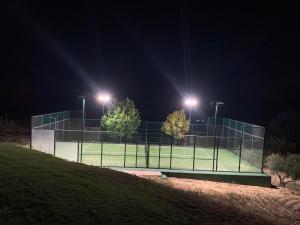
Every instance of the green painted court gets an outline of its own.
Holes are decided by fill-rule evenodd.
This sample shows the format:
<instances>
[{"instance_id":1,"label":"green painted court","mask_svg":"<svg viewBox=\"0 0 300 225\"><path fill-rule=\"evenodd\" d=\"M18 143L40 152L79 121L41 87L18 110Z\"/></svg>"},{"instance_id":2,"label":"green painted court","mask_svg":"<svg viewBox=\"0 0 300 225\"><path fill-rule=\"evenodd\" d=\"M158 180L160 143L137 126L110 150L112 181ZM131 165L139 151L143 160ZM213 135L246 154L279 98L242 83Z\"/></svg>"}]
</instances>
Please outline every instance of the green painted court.
<instances>
[{"instance_id":1,"label":"green painted court","mask_svg":"<svg viewBox=\"0 0 300 225\"><path fill-rule=\"evenodd\" d=\"M55 155L68 160L79 162L90 165L106 167L148 168L170 169L193 170L238 171L240 166L240 172L260 172L260 168L255 167L243 159L239 160L239 156L231 151L224 149L216 149L214 158L214 148L206 148L181 146L169 146L150 144L146 147L146 144L132 144L104 143L85 142L81 143L71 142L56 142L56 150Z\"/></svg>"}]
</instances>

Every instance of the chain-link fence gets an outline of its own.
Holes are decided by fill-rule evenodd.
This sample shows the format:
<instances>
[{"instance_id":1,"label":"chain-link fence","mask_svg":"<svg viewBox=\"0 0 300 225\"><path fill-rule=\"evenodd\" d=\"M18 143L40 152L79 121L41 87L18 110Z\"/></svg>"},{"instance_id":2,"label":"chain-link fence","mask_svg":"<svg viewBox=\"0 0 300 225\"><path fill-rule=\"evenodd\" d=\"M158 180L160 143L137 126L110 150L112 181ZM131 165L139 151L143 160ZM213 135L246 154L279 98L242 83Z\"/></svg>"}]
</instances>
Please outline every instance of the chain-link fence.
<instances>
[{"instance_id":1,"label":"chain-link fence","mask_svg":"<svg viewBox=\"0 0 300 225\"><path fill-rule=\"evenodd\" d=\"M126 167L147 168L193 170L227 171L238 172L262 172L262 167L264 136L264 128L262 127L225 118L211 118L192 125L189 134L185 135L183 139L179 140L173 137L165 135L161 128L163 123L143 121L135 134L129 138L125 138L123 133L111 133L102 129L100 119L82 119L82 112L70 111L60 112L37 116L33 116L31 122L32 127L31 136L31 146L32 148L64 159L102 167Z\"/></svg>"}]
</instances>

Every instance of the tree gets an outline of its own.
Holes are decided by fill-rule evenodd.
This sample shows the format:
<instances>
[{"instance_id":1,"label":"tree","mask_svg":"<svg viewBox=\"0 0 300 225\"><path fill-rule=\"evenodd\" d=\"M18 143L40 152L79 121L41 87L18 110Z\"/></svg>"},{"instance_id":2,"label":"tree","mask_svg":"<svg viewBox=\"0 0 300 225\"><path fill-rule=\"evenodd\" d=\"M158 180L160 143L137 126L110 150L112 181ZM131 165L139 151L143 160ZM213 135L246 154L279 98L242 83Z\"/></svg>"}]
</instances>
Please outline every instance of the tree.
<instances>
[{"instance_id":1,"label":"tree","mask_svg":"<svg viewBox=\"0 0 300 225\"><path fill-rule=\"evenodd\" d=\"M123 101L119 102L114 106L112 107L103 115L102 120L102 125L105 130L109 131L111 136L116 136L120 137L131 138L132 136L136 131L140 124L140 114L133 101L128 98L127 98Z\"/></svg>"},{"instance_id":2,"label":"tree","mask_svg":"<svg viewBox=\"0 0 300 225\"><path fill-rule=\"evenodd\" d=\"M289 154L289 155L285 157L279 154L272 154L267 157L266 158L266 164L270 170L278 176L280 183L280 185L285 186L286 184L287 183L300 178L300 155L294 154Z\"/></svg>"},{"instance_id":3,"label":"tree","mask_svg":"<svg viewBox=\"0 0 300 225\"><path fill-rule=\"evenodd\" d=\"M177 110L172 113L168 115L166 120L163 124L162 127L162 131L163 131L168 135L174 136L177 139L182 139L187 132L189 131L190 123L188 119L186 118L186 114L184 110Z\"/></svg>"}]
</instances>

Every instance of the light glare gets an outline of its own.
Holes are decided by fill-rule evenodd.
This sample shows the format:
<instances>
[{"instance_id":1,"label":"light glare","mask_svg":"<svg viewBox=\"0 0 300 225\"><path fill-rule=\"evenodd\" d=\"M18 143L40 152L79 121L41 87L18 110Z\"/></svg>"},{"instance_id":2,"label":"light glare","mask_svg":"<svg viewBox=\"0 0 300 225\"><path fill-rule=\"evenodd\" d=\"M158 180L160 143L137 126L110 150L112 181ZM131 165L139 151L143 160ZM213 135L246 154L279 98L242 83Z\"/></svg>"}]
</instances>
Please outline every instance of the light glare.
<instances>
[{"instance_id":1,"label":"light glare","mask_svg":"<svg viewBox=\"0 0 300 225\"><path fill-rule=\"evenodd\" d=\"M184 104L189 107L193 107L198 105L198 100L194 97L188 97L184 99Z\"/></svg>"},{"instance_id":2,"label":"light glare","mask_svg":"<svg viewBox=\"0 0 300 225\"><path fill-rule=\"evenodd\" d=\"M97 95L97 98L98 102L103 103L101 104L106 104L111 101L111 96L107 93L101 93Z\"/></svg>"}]
</instances>

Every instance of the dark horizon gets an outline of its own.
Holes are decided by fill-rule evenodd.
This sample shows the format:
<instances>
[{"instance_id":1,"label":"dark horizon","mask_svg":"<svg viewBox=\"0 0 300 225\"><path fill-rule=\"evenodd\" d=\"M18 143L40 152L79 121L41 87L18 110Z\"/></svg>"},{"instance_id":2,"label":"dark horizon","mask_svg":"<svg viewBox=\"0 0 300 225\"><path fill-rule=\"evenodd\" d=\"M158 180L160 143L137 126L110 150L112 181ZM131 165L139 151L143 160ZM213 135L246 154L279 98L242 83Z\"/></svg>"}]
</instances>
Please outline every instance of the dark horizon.
<instances>
[{"instance_id":1,"label":"dark horizon","mask_svg":"<svg viewBox=\"0 0 300 225\"><path fill-rule=\"evenodd\" d=\"M0 117L7 113L10 119L29 120L30 115L41 114L72 109L81 109L80 94L95 94L101 88L108 90L119 100L129 97L134 100L140 111L143 120L162 121L171 112L182 107L182 97L189 93L199 96L201 103L198 110L209 116L213 115L209 102L213 100L225 101L225 105L221 111L220 116L262 125L282 111L291 110L299 111L300 100L298 90L300 79L299 3L277 4L273 2L252 2L252 4L206 4L195 1L170 1L126 2L122 1L98 2L75 1L71 3L47 1L3 1L1 9L1 60L2 64L1 79L1 104ZM92 99L86 108L90 114L100 111Z\"/></svg>"}]
</instances>

